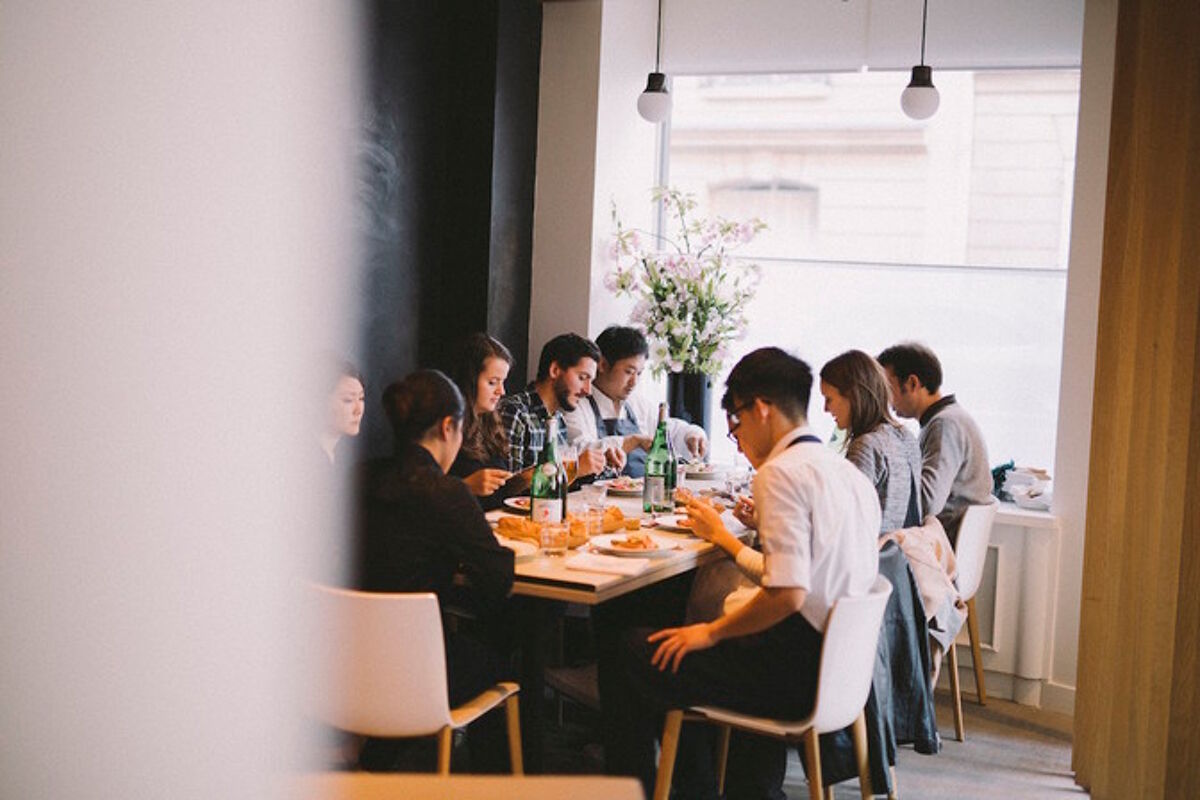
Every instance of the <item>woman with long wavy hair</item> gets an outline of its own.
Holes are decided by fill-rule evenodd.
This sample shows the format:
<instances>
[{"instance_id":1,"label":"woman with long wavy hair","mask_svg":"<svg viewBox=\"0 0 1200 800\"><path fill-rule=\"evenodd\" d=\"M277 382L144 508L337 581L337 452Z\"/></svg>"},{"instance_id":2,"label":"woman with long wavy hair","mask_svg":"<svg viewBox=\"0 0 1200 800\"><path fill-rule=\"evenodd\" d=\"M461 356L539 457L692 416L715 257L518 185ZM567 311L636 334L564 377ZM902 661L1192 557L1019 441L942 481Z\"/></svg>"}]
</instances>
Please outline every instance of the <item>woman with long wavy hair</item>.
<instances>
[{"instance_id":1,"label":"woman with long wavy hair","mask_svg":"<svg viewBox=\"0 0 1200 800\"><path fill-rule=\"evenodd\" d=\"M920 489L922 463L920 449L915 437L892 416L889 407L890 396L886 375L874 358L860 350L849 350L826 363L820 372L820 390L825 399L825 409L848 436L845 456L872 481L879 497L882 511L881 533L921 524Z\"/></svg>"},{"instance_id":2,"label":"woman with long wavy hair","mask_svg":"<svg viewBox=\"0 0 1200 800\"><path fill-rule=\"evenodd\" d=\"M504 383L514 359L510 352L500 341L481 332L470 335L463 343L451 371L453 379L465 398L466 404L463 426L463 445L448 473L462 479L485 510L501 507L504 497L518 493L525 488L522 481L515 479L507 469L509 444L496 411L497 404L505 392Z\"/></svg>"}]
</instances>

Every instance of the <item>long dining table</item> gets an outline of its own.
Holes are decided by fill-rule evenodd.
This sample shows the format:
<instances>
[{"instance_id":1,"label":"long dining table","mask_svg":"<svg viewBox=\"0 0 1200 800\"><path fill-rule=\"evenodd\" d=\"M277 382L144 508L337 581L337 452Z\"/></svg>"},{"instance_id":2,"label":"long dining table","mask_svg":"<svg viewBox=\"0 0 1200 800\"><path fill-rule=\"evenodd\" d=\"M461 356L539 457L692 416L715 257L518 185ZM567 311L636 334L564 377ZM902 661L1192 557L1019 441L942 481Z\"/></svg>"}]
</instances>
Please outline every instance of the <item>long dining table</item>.
<instances>
[{"instance_id":1,"label":"long dining table","mask_svg":"<svg viewBox=\"0 0 1200 800\"><path fill-rule=\"evenodd\" d=\"M720 550L713 545L691 534L666 530L656 525L654 516L643 513L641 497L609 494L604 498L604 504L617 506L626 518L641 518L643 531L650 531L659 539L674 542L677 548L665 554L652 556L630 556L645 560L646 567L633 575L580 569L570 563L576 554L570 550L563 556L532 555L517 557L513 594L592 606L657 583L724 557ZM724 484L715 480L685 480L682 487L694 492L718 488ZM730 531L738 536L749 532L727 512L723 518ZM572 492L568 497L568 510L579 503L579 492ZM498 511L488 514L494 520L508 512ZM580 551L588 551L588 545L582 545Z\"/></svg>"},{"instance_id":2,"label":"long dining table","mask_svg":"<svg viewBox=\"0 0 1200 800\"><path fill-rule=\"evenodd\" d=\"M643 514L641 497L610 494L604 498L605 505L616 505L626 518L642 519L642 530L652 531L656 538L673 542L677 547L662 555L629 557L645 560L645 567L633 574L581 570L571 566L572 559L591 548L586 544L561 556L547 556L541 552L517 557L513 594L530 598L528 626L524 632L523 646L525 653L521 677L523 726L527 732L524 749L527 769L535 773L541 771L542 755L538 746L542 725L539 703L545 685L544 671L551 632L564 604L572 603L592 607L659 583L725 557L719 548L691 534L664 530L656 524L654 516ZM693 492L724 488L721 480L684 480L681 486ZM727 511L722 519L736 536L750 532ZM568 511L577 510L582 498L578 491L568 495ZM520 512L492 511L487 516L493 523L501 516Z\"/></svg>"}]
</instances>

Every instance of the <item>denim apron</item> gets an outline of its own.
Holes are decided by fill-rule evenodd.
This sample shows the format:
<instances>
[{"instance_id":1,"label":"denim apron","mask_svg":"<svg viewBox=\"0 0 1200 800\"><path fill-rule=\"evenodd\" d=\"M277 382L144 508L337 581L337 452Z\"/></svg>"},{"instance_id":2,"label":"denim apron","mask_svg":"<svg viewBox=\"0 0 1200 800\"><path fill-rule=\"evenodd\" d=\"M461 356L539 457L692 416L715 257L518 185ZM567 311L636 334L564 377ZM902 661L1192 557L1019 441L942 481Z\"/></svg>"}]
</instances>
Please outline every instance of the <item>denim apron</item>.
<instances>
[{"instance_id":1,"label":"denim apron","mask_svg":"<svg viewBox=\"0 0 1200 800\"><path fill-rule=\"evenodd\" d=\"M642 435L640 428L629 404L624 402L624 415L611 419L603 419L594 398L588 395L587 400L591 405L596 421L597 433L599 437L614 436ZM645 448L639 448L627 454L627 462L621 474L632 477L639 478L644 476L646 453Z\"/></svg>"}]
</instances>

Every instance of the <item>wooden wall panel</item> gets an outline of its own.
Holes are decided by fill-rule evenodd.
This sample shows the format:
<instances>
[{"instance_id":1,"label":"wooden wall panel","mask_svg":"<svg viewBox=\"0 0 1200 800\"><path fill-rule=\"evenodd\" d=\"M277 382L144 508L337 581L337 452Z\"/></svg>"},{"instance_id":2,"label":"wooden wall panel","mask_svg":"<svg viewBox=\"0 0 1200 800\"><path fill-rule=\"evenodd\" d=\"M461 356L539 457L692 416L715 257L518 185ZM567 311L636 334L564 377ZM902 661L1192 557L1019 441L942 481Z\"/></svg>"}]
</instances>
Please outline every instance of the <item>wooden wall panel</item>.
<instances>
[{"instance_id":1,"label":"wooden wall panel","mask_svg":"<svg viewBox=\"0 0 1200 800\"><path fill-rule=\"evenodd\" d=\"M1077 780L1097 797L1186 797L1200 782L1196 643L1200 621L1200 592L1197 496L1200 492L1200 254L1200 5L1191 0L1121 1L1119 11L1102 276L1080 639L1074 762Z\"/></svg>"}]
</instances>

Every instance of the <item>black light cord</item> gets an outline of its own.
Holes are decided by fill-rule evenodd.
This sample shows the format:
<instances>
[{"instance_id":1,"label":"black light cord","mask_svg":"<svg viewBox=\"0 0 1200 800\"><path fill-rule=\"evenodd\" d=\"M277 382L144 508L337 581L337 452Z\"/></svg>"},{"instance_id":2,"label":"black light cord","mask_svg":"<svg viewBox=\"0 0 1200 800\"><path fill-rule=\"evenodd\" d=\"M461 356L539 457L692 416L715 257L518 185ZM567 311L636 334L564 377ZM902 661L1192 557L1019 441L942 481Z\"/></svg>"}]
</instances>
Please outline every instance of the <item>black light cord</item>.
<instances>
[{"instance_id":1,"label":"black light cord","mask_svg":"<svg viewBox=\"0 0 1200 800\"><path fill-rule=\"evenodd\" d=\"M921 50L920 64L924 67L925 55L926 29L928 5L928 0L924 0L922 25Z\"/></svg>"},{"instance_id":2,"label":"black light cord","mask_svg":"<svg viewBox=\"0 0 1200 800\"><path fill-rule=\"evenodd\" d=\"M658 0L658 21L657 26L656 53L655 72L660 72L660 57L661 49L662 27L662 0Z\"/></svg>"}]
</instances>

